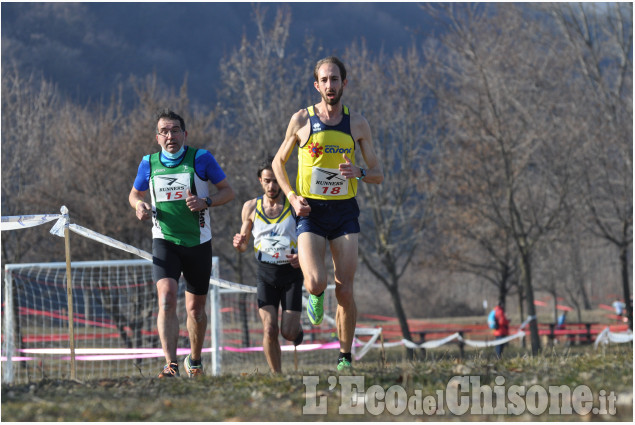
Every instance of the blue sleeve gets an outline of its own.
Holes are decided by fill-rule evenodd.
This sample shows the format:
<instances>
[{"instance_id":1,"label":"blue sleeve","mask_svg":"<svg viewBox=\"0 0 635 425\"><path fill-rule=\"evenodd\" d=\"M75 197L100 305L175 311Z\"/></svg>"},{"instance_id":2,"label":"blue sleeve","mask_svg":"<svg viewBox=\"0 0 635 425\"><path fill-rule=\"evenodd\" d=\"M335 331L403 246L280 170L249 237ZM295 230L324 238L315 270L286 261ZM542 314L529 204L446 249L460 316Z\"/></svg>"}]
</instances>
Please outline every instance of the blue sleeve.
<instances>
[{"instance_id":1,"label":"blue sleeve","mask_svg":"<svg viewBox=\"0 0 635 425\"><path fill-rule=\"evenodd\" d=\"M145 191L149 189L150 169L149 155L145 155L139 165L137 175L134 182L133 186L136 190L141 191Z\"/></svg>"},{"instance_id":2,"label":"blue sleeve","mask_svg":"<svg viewBox=\"0 0 635 425\"><path fill-rule=\"evenodd\" d=\"M203 149L199 149L195 159L195 170L198 176L203 180L209 180L212 184L216 184L225 179L226 175L225 174L212 154L208 151Z\"/></svg>"}]
</instances>

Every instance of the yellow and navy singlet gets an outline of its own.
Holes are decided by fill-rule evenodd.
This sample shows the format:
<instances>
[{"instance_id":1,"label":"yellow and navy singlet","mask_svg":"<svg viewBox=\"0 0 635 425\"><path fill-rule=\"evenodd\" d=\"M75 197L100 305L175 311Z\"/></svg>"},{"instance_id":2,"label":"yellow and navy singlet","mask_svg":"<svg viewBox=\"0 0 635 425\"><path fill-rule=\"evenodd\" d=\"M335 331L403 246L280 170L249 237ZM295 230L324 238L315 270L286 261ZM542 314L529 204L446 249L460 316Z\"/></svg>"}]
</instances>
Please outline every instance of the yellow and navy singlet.
<instances>
[{"instance_id":1,"label":"yellow and navy singlet","mask_svg":"<svg viewBox=\"0 0 635 425\"><path fill-rule=\"evenodd\" d=\"M297 253L297 247L296 222L292 207L285 196L282 211L276 218L271 218L266 215L262 205L263 201L263 196L257 197L252 233L254 237L254 251L257 260L261 262L280 265L290 263L285 255Z\"/></svg>"},{"instance_id":2,"label":"yellow and navy singlet","mask_svg":"<svg viewBox=\"0 0 635 425\"><path fill-rule=\"evenodd\" d=\"M310 134L307 143L298 149L298 170L296 182L296 190L298 194L305 198L325 200L341 200L355 197L357 190L357 179L347 179L340 174L338 165L344 162L343 154L346 154L355 165L355 142L351 134L350 113L348 107L343 106L343 117L340 123L334 126L325 125L315 113L313 105L307 108L310 121Z\"/></svg>"}]
</instances>

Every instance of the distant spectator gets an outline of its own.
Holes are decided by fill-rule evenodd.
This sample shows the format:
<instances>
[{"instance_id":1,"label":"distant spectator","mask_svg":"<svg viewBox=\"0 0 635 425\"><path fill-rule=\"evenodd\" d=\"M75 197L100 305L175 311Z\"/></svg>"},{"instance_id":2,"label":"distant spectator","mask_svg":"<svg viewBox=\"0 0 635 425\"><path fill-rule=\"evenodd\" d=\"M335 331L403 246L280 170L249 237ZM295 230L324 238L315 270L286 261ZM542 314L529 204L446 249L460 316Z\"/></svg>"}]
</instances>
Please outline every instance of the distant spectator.
<instances>
[{"instance_id":1,"label":"distant spectator","mask_svg":"<svg viewBox=\"0 0 635 425\"><path fill-rule=\"evenodd\" d=\"M498 340L507 337L509 334L509 321L505 314L505 303L502 299L494 309L494 314L496 325L496 327L493 332L496 340ZM496 354L499 359L502 355L503 349L507 343L495 345Z\"/></svg>"},{"instance_id":2,"label":"distant spectator","mask_svg":"<svg viewBox=\"0 0 635 425\"><path fill-rule=\"evenodd\" d=\"M567 312L565 310L558 318L556 325L556 329L564 329L565 327L566 316Z\"/></svg>"},{"instance_id":3,"label":"distant spectator","mask_svg":"<svg viewBox=\"0 0 635 425\"><path fill-rule=\"evenodd\" d=\"M619 301L615 300L614 302L613 300L613 307L615 310L615 314L617 314L619 316L621 316L624 312L625 307L626 309L626 305L623 301Z\"/></svg>"}]
</instances>

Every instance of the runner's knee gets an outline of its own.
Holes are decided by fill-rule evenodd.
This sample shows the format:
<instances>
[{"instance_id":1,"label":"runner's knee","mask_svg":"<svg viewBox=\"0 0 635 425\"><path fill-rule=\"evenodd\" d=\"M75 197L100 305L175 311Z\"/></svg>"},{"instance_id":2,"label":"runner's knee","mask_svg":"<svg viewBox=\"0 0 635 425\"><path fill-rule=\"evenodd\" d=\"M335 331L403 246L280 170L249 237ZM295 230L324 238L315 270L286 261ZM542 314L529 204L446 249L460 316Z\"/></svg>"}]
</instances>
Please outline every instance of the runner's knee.
<instances>
[{"instance_id":1,"label":"runner's knee","mask_svg":"<svg viewBox=\"0 0 635 425\"><path fill-rule=\"evenodd\" d=\"M207 316L205 311L204 308L196 308L192 307L187 309L187 313L189 318L197 323L206 322L207 320Z\"/></svg>"},{"instance_id":2,"label":"runner's knee","mask_svg":"<svg viewBox=\"0 0 635 425\"><path fill-rule=\"evenodd\" d=\"M172 312L176 310L177 304L177 297L174 293L166 291L167 292L160 292L158 295L159 305L159 309L168 312Z\"/></svg>"},{"instance_id":3,"label":"runner's knee","mask_svg":"<svg viewBox=\"0 0 635 425\"><path fill-rule=\"evenodd\" d=\"M281 329L281 335L287 340L291 341L295 339L296 338L300 328L299 323L292 323L286 322L288 323L283 323Z\"/></svg>"},{"instance_id":4,"label":"runner's knee","mask_svg":"<svg viewBox=\"0 0 635 425\"><path fill-rule=\"evenodd\" d=\"M263 325L263 336L266 338L273 339L277 339L279 330L277 325L273 323L268 323Z\"/></svg>"},{"instance_id":5,"label":"runner's knee","mask_svg":"<svg viewBox=\"0 0 635 425\"><path fill-rule=\"evenodd\" d=\"M337 300L339 305L344 306L351 305L354 301L353 285L344 285L340 284L336 285L335 292Z\"/></svg>"},{"instance_id":6,"label":"runner's knee","mask_svg":"<svg viewBox=\"0 0 635 425\"><path fill-rule=\"evenodd\" d=\"M326 276L321 276L317 274L309 275L304 274L304 281L305 287L310 294L317 295L321 293L325 290L327 285L327 281Z\"/></svg>"}]
</instances>

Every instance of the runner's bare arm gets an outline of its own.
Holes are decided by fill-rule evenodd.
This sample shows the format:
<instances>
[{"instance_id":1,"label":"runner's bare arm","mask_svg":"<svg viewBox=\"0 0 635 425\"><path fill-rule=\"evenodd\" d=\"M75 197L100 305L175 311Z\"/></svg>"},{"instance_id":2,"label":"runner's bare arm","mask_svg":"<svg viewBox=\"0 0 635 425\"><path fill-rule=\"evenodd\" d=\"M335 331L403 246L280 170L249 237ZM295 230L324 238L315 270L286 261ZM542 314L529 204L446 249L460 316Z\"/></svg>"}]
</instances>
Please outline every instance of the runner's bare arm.
<instances>
[{"instance_id":1,"label":"runner's bare arm","mask_svg":"<svg viewBox=\"0 0 635 425\"><path fill-rule=\"evenodd\" d=\"M144 200L147 191L139 191L133 187L129 195L129 202L131 206L135 209L136 215L139 220L146 220L150 218L151 206L147 203Z\"/></svg>"},{"instance_id":2,"label":"runner's bare arm","mask_svg":"<svg viewBox=\"0 0 635 425\"><path fill-rule=\"evenodd\" d=\"M229 202L235 198L235 194L232 188L228 182L226 178L215 184L214 185L218 191L214 194L209 196L212 200L212 207L220 206Z\"/></svg>"},{"instance_id":3,"label":"runner's bare arm","mask_svg":"<svg viewBox=\"0 0 635 425\"><path fill-rule=\"evenodd\" d=\"M298 195L290 194L293 189L290 182L286 169L286 164L296 145L301 141L300 134L302 130L308 123L308 114L306 110L302 109L292 116L284 139L272 163L273 170L279 185L285 195L290 195L288 198L298 216L306 216L310 212L310 208L304 198Z\"/></svg>"},{"instance_id":4,"label":"runner's bare arm","mask_svg":"<svg viewBox=\"0 0 635 425\"><path fill-rule=\"evenodd\" d=\"M351 117L352 120L351 127L354 139L358 142L365 163L368 168L366 170L366 177L361 181L368 183L381 184L384 178L383 168L377 156L373 146L370 127L366 119L360 113L353 113ZM361 173L358 166L357 169L354 177L360 177Z\"/></svg>"},{"instance_id":5,"label":"runner's bare arm","mask_svg":"<svg viewBox=\"0 0 635 425\"><path fill-rule=\"evenodd\" d=\"M253 199L246 202L243 206L241 215L242 219L242 223L240 233L237 233L233 238L233 247L241 253L246 251L249 239L250 239L252 230L256 204L256 199Z\"/></svg>"}]
</instances>

